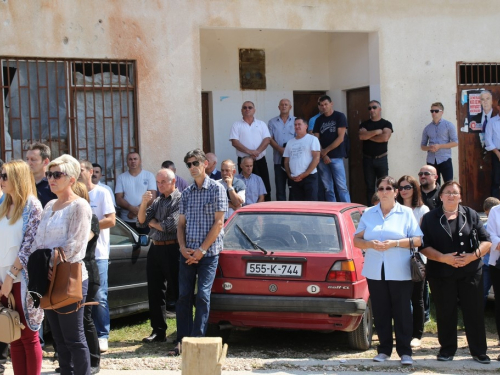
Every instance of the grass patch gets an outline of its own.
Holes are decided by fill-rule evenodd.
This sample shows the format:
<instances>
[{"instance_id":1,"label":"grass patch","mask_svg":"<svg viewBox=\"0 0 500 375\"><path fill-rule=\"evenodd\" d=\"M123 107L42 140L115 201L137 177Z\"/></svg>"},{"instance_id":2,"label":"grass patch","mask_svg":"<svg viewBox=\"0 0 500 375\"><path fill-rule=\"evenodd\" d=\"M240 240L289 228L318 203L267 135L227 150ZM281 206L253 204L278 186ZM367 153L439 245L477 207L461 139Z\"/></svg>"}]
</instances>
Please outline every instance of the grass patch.
<instances>
[{"instance_id":1,"label":"grass patch","mask_svg":"<svg viewBox=\"0 0 500 375\"><path fill-rule=\"evenodd\" d=\"M121 318L111 320L111 328L109 340L111 342L141 342L142 339L149 336L152 331L149 318L149 313L138 314ZM167 319L167 337L175 339L176 337L176 319Z\"/></svg>"}]
</instances>

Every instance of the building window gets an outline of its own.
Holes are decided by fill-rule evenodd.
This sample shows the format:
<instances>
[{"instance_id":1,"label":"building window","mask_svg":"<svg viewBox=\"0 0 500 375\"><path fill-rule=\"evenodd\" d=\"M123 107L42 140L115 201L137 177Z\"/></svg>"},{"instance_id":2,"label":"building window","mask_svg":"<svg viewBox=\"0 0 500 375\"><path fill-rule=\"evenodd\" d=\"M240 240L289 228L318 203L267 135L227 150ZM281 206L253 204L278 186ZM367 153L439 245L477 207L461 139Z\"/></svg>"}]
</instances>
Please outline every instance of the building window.
<instances>
[{"instance_id":1,"label":"building window","mask_svg":"<svg viewBox=\"0 0 500 375\"><path fill-rule=\"evenodd\" d=\"M240 84L241 90L266 90L265 60L265 51L260 49L239 49L239 62Z\"/></svg>"},{"instance_id":2,"label":"building window","mask_svg":"<svg viewBox=\"0 0 500 375\"><path fill-rule=\"evenodd\" d=\"M138 129L137 122L136 65L134 61L89 60L27 59L0 57L2 66L1 79L2 88L0 122L4 124L4 129L0 133L0 155L5 160L25 158L27 149L30 143L37 141L47 144L52 150L52 159L64 153L68 153L79 159L84 159L101 164L106 181L113 184L117 175L126 170L126 154L130 151L138 151L137 137Z\"/></svg>"},{"instance_id":3,"label":"building window","mask_svg":"<svg viewBox=\"0 0 500 375\"><path fill-rule=\"evenodd\" d=\"M500 64L496 63L457 63L458 84L461 85L500 85Z\"/></svg>"}]
</instances>

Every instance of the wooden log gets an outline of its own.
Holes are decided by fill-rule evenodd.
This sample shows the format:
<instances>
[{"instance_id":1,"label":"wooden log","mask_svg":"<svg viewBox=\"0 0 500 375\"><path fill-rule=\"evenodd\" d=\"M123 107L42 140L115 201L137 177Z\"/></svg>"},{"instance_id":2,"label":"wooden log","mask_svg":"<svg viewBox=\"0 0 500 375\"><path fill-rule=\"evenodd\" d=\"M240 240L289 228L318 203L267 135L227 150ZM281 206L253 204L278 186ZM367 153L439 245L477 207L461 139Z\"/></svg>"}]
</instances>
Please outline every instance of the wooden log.
<instances>
[{"instance_id":1,"label":"wooden log","mask_svg":"<svg viewBox=\"0 0 500 375\"><path fill-rule=\"evenodd\" d=\"M222 339L219 337L201 337L197 338L193 337L185 337L182 342L182 375L222 375L222 366L227 354L227 343L222 348Z\"/></svg>"}]
</instances>

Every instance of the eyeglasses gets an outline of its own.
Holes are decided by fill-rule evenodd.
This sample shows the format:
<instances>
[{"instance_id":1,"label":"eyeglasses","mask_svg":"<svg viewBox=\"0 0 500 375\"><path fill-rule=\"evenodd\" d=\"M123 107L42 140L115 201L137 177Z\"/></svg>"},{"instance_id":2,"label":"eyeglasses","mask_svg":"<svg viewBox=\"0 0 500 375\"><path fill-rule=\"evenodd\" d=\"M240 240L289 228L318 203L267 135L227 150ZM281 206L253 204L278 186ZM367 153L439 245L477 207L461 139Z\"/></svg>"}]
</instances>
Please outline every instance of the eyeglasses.
<instances>
[{"instance_id":1,"label":"eyeglasses","mask_svg":"<svg viewBox=\"0 0 500 375\"><path fill-rule=\"evenodd\" d=\"M399 190L409 190L413 189L413 186L411 185L406 185L404 186L399 186Z\"/></svg>"},{"instance_id":2,"label":"eyeglasses","mask_svg":"<svg viewBox=\"0 0 500 375\"><path fill-rule=\"evenodd\" d=\"M7 181L8 179L7 174L5 173L1 174L0 173L0 177L3 181Z\"/></svg>"},{"instance_id":3,"label":"eyeglasses","mask_svg":"<svg viewBox=\"0 0 500 375\"><path fill-rule=\"evenodd\" d=\"M247 110L247 109L250 110L254 108L251 106L243 106L242 109Z\"/></svg>"},{"instance_id":4,"label":"eyeglasses","mask_svg":"<svg viewBox=\"0 0 500 375\"><path fill-rule=\"evenodd\" d=\"M443 195L446 195L452 197L457 197L461 194L460 193L454 192L444 192Z\"/></svg>"},{"instance_id":5,"label":"eyeglasses","mask_svg":"<svg viewBox=\"0 0 500 375\"><path fill-rule=\"evenodd\" d=\"M371 110L375 110L379 107L377 106L368 106L368 110L370 111Z\"/></svg>"},{"instance_id":6,"label":"eyeglasses","mask_svg":"<svg viewBox=\"0 0 500 375\"><path fill-rule=\"evenodd\" d=\"M376 189L380 192L383 192L384 190L387 191L391 191L393 190L392 186L386 186L385 188L383 187L378 187L378 189Z\"/></svg>"},{"instance_id":7,"label":"eyeglasses","mask_svg":"<svg viewBox=\"0 0 500 375\"><path fill-rule=\"evenodd\" d=\"M438 113L442 111L441 109L437 110L439 109L432 109L431 108L430 113Z\"/></svg>"},{"instance_id":8,"label":"eyeglasses","mask_svg":"<svg viewBox=\"0 0 500 375\"><path fill-rule=\"evenodd\" d=\"M436 175L430 172L426 171L424 172L419 172L418 175L420 177L426 175L424 176Z\"/></svg>"},{"instance_id":9,"label":"eyeglasses","mask_svg":"<svg viewBox=\"0 0 500 375\"><path fill-rule=\"evenodd\" d=\"M190 169L192 165L193 166L198 167L200 165L200 161L195 161L191 162L186 162L186 165L188 169Z\"/></svg>"},{"instance_id":10,"label":"eyeglasses","mask_svg":"<svg viewBox=\"0 0 500 375\"><path fill-rule=\"evenodd\" d=\"M64 172L57 171L53 172L52 172L49 171L45 173L46 178L49 179L53 177L55 180L59 180L62 176L66 176L68 175Z\"/></svg>"}]
</instances>

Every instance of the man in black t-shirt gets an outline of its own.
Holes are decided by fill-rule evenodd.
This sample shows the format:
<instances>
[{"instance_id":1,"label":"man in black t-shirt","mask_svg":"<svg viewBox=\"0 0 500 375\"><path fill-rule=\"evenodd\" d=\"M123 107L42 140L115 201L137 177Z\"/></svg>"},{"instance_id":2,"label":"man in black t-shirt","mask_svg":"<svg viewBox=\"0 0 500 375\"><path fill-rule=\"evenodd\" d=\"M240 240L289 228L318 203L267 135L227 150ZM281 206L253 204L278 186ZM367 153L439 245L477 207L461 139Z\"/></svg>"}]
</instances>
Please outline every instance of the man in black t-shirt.
<instances>
[{"instance_id":1,"label":"man in black t-shirt","mask_svg":"<svg viewBox=\"0 0 500 375\"><path fill-rule=\"evenodd\" d=\"M347 126L347 121L346 117L342 112L334 111L332 101L329 96L325 95L318 99L320 110L323 114L316 120L313 131L314 135L318 138L321 146L320 159L320 163L318 164L319 176L324 185L326 201L333 202L350 202L350 195L347 187L345 170L344 165L344 159L347 155L345 138ZM339 196L336 200L334 185Z\"/></svg>"},{"instance_id":2,"label":"man in black t-shirt","mask_svg":"<svg viewBox=\"0 0 500 375\"><path fill-rule=\"evenodd\" d=\"M424 165L420 170L418 174L419 178L421 193L423 202L431 210L442 205L442 202L439 196L440 185L436 183L438 177L436 169L432 166L428 165Z\"/></svg>"},{"instance_id":3,"label":"man in black t-shirt","mask_svg":"<svg viewBox=\"0 0 500 375\"><path fill-rule=\"evenodd\" d=\"M383 177L388 176L388 161L387 150L388 141L391 136L393 131L392 124L381 117L381 103L375 100L369 102L368 110L370 115L370 119L362 123L359 128L359 138L362 142L363 154L363 161L364 177L366 185L367 195L367 204L370 205L372 197L375 192L375 184L377 179Z\"/></svg>"}]
</instances>

